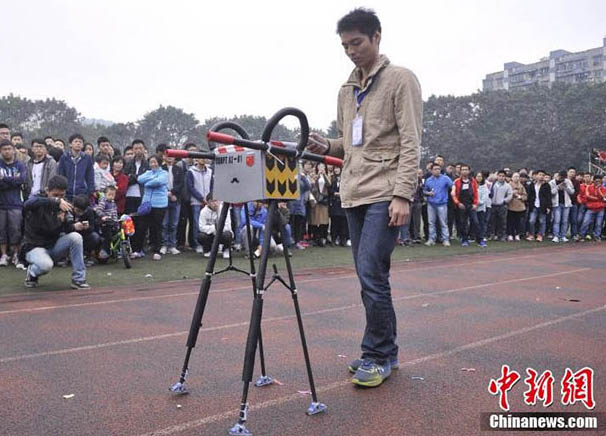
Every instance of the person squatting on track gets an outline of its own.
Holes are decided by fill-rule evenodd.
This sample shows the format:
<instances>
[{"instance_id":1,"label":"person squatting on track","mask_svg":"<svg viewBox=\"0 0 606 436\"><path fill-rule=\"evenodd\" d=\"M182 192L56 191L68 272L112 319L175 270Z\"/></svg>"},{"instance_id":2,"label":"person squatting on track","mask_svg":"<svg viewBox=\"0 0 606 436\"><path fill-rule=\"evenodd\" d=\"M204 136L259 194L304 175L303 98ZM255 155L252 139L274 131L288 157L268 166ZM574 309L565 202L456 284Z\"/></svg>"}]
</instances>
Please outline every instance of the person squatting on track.
<instances>
[{"instance_id":1,"label":"person squatting on track","mask_svg":"<svg viewBox=\"0 0 606 436\"><path fill-rule=\"evenodd\" d=\"M415 75L408 69L392 65L386 56L380 55L381 27L379 19L372 10L356 9L339 20L337 30L346 54L356 67L340 90L338 99L337 122L339 139L327 139L315 134L310 135L309 147L311 151L344 158L341 185L341 200L347 216L355 266L361 285L361 294L366 313L366 326L361 346L362 356L351 363L349 368L354 374L352 382L360 386L373 387L380 385L398 365L398 347L396 343L396 319L389 280L390 262L399 229L408 219L410 202L415 193L418 181L417 172L419 165L423 107L420 85Z\"/></svg>"},{"instance_id":2,"label":"person squatting on track","mask_svg":"<svg viewBox=\"0 0 606 436\"><path fill-rule=\"evenodd\" d=\"M24 207L25 226L24 243L22 249L22 254L28 262L27 274L25 285L30 288L38 286L39 277L50 272L57 261L69 255L72 268L72 278L71 287L75 289L87 289L91 287L86 283L86 269L83 256L83 237L79 232L86 230L88 226L82 222L74 222L73 215L73 206L65 200L68 182L64 176L56 175L49 180L46 192L35 195L26 201Z\"/></svg>"}]
</instances>

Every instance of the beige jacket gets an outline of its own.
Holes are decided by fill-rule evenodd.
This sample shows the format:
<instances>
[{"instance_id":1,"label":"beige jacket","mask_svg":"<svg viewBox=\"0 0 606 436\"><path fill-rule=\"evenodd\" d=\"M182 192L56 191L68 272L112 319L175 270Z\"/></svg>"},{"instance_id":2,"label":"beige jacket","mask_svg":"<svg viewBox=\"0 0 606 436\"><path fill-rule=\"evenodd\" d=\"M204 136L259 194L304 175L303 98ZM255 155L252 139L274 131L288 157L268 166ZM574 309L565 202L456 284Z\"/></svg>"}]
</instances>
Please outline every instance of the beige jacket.
<instances>
[{"instance_id":1,"label":"beige jacket","mask_svg":"<svg viewBox=\"0 0 606 436\"><path fill-rule=\"evenodd\" d=\"M384 201L390 201L396 196L412 200L418 180L417 171L419 166L422 125L423 105L420 85L415 75L408 69L391 65L387 57L382 54L379 62L371 72L365 84L360 84L362 72L359 68L354 69L348 81L341 87L338 98L337 123L340 138L330 140L329 154L344 159L340 191L343 208L349 208ZM352 123L356 115L356 100L353 88L358 88L362 92L371 87L360 108L360 114L363 118L363 145L352 147Z\"/></svg>"},{"instance_id":2,"label":"beige jacket","mask_svg":"<svg viewBox=\"0 0 606 436\"><path fill-rule=\"evenodd\" d=\"M510 184L513 190L513 195L512 200L508 204L508 210L515 212L521 212L526 210L526 205L525 203L527 199L527 194L524 186L520 181L517 185L512 182Z\"/></svg>"}]
</instances>

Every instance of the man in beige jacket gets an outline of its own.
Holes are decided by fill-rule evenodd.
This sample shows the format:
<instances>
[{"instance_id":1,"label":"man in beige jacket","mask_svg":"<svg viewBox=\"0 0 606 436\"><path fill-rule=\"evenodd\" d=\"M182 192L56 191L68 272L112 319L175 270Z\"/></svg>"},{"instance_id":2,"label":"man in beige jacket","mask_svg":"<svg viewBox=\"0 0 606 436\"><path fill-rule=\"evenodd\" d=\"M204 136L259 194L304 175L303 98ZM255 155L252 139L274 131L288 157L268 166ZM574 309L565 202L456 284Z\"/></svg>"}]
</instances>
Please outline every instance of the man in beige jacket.
<instances>
[{"instance_id":1,"label":"man in beige jacket","mask_svg":"<svg viewBox=\"0 0 606 436\"><path fill-rule=\"evenodd\" d=\"M390 262L399 228L406 222L417 182L422 125L422 101L420 85L414 74L408 69L392 65L386 56L380 55L381 27L378 17L372 10L356 9L345 16L338 22L337 31L346 54L356 66L346 83L341 87L338 99L337 115L338 139L327 139L315 134L311 135L309 145L311 151L330 154L344 159L340 191L341 200L347 216L355 265L360 282L362 299L366 313L366 326L361 346L363 355L350 364L349 370L355 374L351 382L361 386L373 387L381 384L397 366L396 321L389 280Z\"/></svg>"}]
</instances>

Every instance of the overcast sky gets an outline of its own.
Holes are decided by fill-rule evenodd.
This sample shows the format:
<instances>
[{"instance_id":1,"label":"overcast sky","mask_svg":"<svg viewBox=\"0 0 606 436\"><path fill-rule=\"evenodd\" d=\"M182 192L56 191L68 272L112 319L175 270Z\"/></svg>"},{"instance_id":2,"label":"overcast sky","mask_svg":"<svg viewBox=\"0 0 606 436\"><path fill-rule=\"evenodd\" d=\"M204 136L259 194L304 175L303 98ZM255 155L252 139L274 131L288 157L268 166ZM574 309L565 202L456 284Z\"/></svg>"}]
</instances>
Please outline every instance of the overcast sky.
<instances>
[{"instance_id":1,"label":"overcast sky","mask_svg":"<svg viewBox=\"0 0 606 436\"><path fill-rule=\"evenodd\" d=\"M83 116L120 122L135 121L160 105L173 105L195 114L200 121L215 115L250 114L268 116L284 106L296 106L305 111L312 126L325 129L336 114L336 98L339 87L349 75L352 65L344 54L335 31L337 19L359 5L377 10L383 29L381 50L392 62L412 69L420 79L425 99L431 95L470 94L481 88L483 77L488 73L502 70L504 61L533 62L558 48L575 51L601 46L606 32L606 0L543 0L371 1L248 1L64 0L2 1L3 33L1 39L0 95L14 94L33 99L56 97L77 108Z\"/></svg>"}]
</instances>

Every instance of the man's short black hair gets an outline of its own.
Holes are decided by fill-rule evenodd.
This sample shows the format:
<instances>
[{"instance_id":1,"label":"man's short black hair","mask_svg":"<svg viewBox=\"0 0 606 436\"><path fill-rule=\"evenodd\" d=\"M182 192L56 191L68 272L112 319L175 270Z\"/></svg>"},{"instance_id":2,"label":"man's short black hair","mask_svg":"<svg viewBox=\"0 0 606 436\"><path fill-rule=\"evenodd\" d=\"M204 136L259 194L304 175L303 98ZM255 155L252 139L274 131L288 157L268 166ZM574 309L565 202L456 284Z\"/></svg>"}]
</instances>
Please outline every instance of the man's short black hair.
<instances>
[{"instance_id":1,"label":"man's short black hair","mask_svg":"<svg viewBox=\"0 0 606 436\"><path fill-rule=\"evenodd\" d=\"M74 197L73 201L73 205L74 207L84 211L88 208L90 204L88 196L85 194L79 194Z\"/></svg>"},{"instance_id":2,"label":"man's short black hair","mask_svg":"<svg viewBox=\"0 0 606 436\"><path fill-rule=\"evenodd\" d=\"M55 139L54 138L54 142L61 142L65 147L65 141L59 138Z\"/></svg>"},{"instance_id":3,"label":"man's short black hair","mask_svg":"<svg viewBox=\"0 0 606 436\"><path fill-rule=\"evenodd\" d=\"M16 133L11 134L11 140L16 137L21 137L19 138L23 139L23 137L22 133L18 132L14 132Z\"/></svg>"},{"instance_id":4,"label":"man's short black hair","mask_svg":"<svg viewBox=\"0 0 606 436\"><path fill-rule=\"evenodd\" d=\"M186 144L185 143L184 149L187 150L195 149L196 151L198 148L198 147L195 143L191 142Z\"/></svg>"},{"instance_id":5,"label":"man's short black hair","mask_svg":"<svg viewBox=\"0 0 606 436\"><path fill-rule=\"evenodd\" d=\"M47 141L45 140L50 139L54 141L54 138L51 136L46 136L45 138L44 136L44 141Z\"/></svg>"},{"instance_id":6,"label":"man's short black hair","mask_svg":"<svg viewBox=\"0 0 606 436\"><path fill-rule=\"evenodd\" d=\"M595 174L594 176L593 174L593 178L594 182L596 180L602 180L603 178L603 176L599 174Z\"/></svg>"},{"instance_id":7,"label":"man's short black hair","mask_svg":"<svg viewBox=\"0 0 606 436\"><path fill-rule=\"evenodd\" d=\"M104 142L106 142L110 143L109 139L108 138L104 136L100 136L97 140L97 145L99 145Z\"/></svg>"},{"instance_id":8,"label":"man's short black hair","mask_svg":"<svg viewBox=\"0 0 606 436\"><path fill-rule=\"evenodd\" d=\"M570 171L571 170L575 170L576 172L576 168L573 166L571 166L566 170Z\"/></svg>"},{"instance_id":9,"label":"man's short black hair","mask_svg":"<svg viewBox=\"0 0 606 436\"><path fill-rule=\"evenodd\" d=\"M468 167L466 168L471 169L470 165L463 163L461 163L461 169L464 167Z\"/></svg>"},{"instance_id":10,"label":"man's short black hair","mask_svg":"<svg viewBox=\"0 0 606 436\"><path fill-rule=\"evenodd\" d=\"M140 144L146 149L148 149L147 148L143 140L141 139L136 139L132 141L131 146L134 148L135 145Z\"/></svg>"},{"instance_id":11,"label":"man's short black hair","mask_svg":"<svg viewBox=\"0 0 606 436\"><path fill-rule=\"evenodd\" d=\"M504 174L502 175L506 175L506 172L503 168L501 171L500 169L497 173L497 175Z\"/></svg>"},{"instance_id":12,"label":"man's short black hair","mask_svg":"<svg viewBox=\"0 0 606 436\"><path fill-rule=\"evenodd\" d=\"M433 162L431 169L433 170L436 166L437 167L441 168L440 164L436 163L437 162Z\"/></svg>"},{"instance_id":13,"label":"man's short black hair","mask_svg":"<svg viewBox=\"0 0 606 436\"><path fill-rule=\"evenodd\" d=\"M376 32L381 33L381 24L374 10L362 8L358 8L353 10L339 20L337 24L337 34L341 35L346 32L357 31L368 36L368 37L372 39Z\"/></svg>"},{"instance_id":14,"label":"man's short black hair","mask_svg":"<svg viewBox=\"0 0 606 436\"><path fill-rule=\"evenodd\" d=\"M79 139L83 142L84 142L84 139L82 135L78 133L75 133L70 136L68 140L70 144L74 141L74 140Z\"/></svg>"},{"instance_id":15,"label":"man's short black hair","mask_svg":"<svg viewBox=\"0 0 606 436\"><path fill-rule=\"evenodd\" d=\"M536 174L543 173L545 175L547 175L547 172L545 170L541 169L540 169L536 171Z\"/></svg>"},{"instance_id":16,"label":"man's short black hair","mask_svg":"<svg viewBox=\"0 0 606 436\"><path fill-rule=\"evenodd\" d=\"M7 124L3 123L0 123L0 128L3 128L10 129L10 128Z\"/></svg>"},{"instance_id":17,"label":"man's short black hair","mask_svg":"<svg viewBox=\"0 0 606 436\"><path fill-rule=\"evenodd\" d=\"M155 152L156 154L160 153L162 154L166 150L169 148L167 144L163 143L156 145Z\"/></svg>"},{"instance_id":18,"label":"man's short black hair","mask_svg":"<svg viewBox=\"0 0 606 436\"><path fill-rule=\"evenodd\" d=\"M40 138L35 138L33 139L32 139L31 143L32 147L34 144L39 144L44 146L45 148L46 146L46 141Z\"/></svg>"},{"instance_id":19,"label":"man's short black hair","mask_svg":"<svg viewBox=\"0 0 606 436\"><path fill-rule=\"evenodd\" d=\"M61 175L56 175L52 177L51 177L49 181L47 186L47 190L50 191L57 189L58 190L63 190L63 191L67 190L68 182L67 178Z\"/></svg>"},{"instance_id":20,"label":"man's short black hair","mask_svg":"<svg viewBox=\"0 0 606 436\"><path fill-rule=\"evenodd\" d=\"M1 141L0 142L0 148L4 147L5 146L9 146L13 147L12 141L5 139Z\"/></svg>"}]
</instances>

